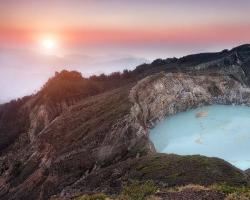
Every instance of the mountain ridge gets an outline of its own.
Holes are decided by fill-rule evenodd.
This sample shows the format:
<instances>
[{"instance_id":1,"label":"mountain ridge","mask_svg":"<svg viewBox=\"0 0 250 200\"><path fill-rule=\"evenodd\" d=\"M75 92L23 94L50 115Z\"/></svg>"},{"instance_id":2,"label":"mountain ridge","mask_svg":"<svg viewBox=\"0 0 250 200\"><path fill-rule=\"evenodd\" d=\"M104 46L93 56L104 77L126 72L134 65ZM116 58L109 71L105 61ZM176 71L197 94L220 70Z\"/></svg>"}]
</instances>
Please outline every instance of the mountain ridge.
<instances>
[{"instance_id":1,"label":"mountain ridge","mask_svg":"<svg viewBox=\"0 0 250 200\"><path fill-rule=\"evenodd\" d=\"M50 79L38 93L0 106L0 199L50 199L55 195L62 199L69 199L86 192L105 192L109 194L117 194L132 179L141 181L152 180L159 186L166 185L176 186L190 183L206 185L222 182L237 186L245 186L249 185L248 174L220 159L195 156L186 157L171 155L157 154L148 137L148 130L160 120L169 115L197 106L216 103L227 104L249 104L249 80L250 76L248 72L250 55L248 43L230 50L224 50L218 53L190 55L182 58L158 59L149 64L140 65L133 71L126 70L122 73L115 72L109 75L93 76L87 79L78 72L70 72L66 71L58 72ZM187 94L188 98L182 99ZM165 179L160 175L165 174ZM198 89L192 91L192 87ZM194 175L197 179L193 180Z\"/></svg>"}]
</instances>

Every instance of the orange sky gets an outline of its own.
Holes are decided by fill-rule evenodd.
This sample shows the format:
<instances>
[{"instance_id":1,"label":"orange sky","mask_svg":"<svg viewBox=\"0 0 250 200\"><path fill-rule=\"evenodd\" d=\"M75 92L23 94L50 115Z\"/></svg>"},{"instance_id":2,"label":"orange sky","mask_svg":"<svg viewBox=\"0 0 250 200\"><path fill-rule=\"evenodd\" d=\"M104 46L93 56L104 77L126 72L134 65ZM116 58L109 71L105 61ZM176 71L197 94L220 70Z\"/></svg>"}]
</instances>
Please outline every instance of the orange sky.
<instances>
[{"instance_id":1,"label":"orange sky","mask_svg":"<svg viewBox=\"0 0 250 200\"><path fill-rule=\"evenodd\" d=\"M205 44L218 42L222 44L235 45L233 44L244 43L250 40L250 21L249 16L250 2L246 0L218 0L215 2L206 0L202 1L194 0L182 1L164 0L137 0L133 1L109 0L100 1L94 0L74 0L70 1L62 0L39 0L35 1L29 0L20 1L16 0L1 0L0 15L1 19L0 30L0 41L2 45L6 44L16 44L34 47L38 38L43 34L53 34L59 39L63 47L77 48L80 44L96 45L100 44L121 45L131 45L131 47L142 44L175 44L188 43Z\"/></svg>"},{"instance_id":2,"label":"orange sky","mask_svg":"<svg viewBox=\"0 0 250 200\"><path fill-rule=\"evenodd\" d=\"M135 28L133 29L116 29L112 28L92 29L84 28L59 31L38 31L30 29L23 29L5 28L0 30L0 43L27 44L33 44L43 35L50 34L58 38L65 47L69 46L80 45L102 44L123 45L163 43L161 44L170 43L208 43L210 42L229 43L233 41L250 41L250 26L244 25L222 26L224 25L212 26L214 25L209 26L203 25L205 26L163 28L155 30Z\"/></svg>"}]
</instances>

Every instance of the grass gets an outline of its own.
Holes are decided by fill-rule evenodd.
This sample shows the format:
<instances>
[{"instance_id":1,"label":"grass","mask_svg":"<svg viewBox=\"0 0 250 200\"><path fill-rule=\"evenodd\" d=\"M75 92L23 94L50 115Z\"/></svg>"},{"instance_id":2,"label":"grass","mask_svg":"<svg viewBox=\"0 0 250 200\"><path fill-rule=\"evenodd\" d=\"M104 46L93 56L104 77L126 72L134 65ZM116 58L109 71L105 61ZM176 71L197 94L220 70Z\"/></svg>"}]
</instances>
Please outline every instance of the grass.
<instances>
[{"instance_id":1,"label":"grass","mask_svg":"<svg viewBox=\"0 0 250 200\"><path fill-rule=\"evenodd\" d=\"M199 191L214 191L225 194L226 196L225 200L249 200L250 198L250 187L242 186L231 186L225 183L221 183L217 184L214 184L210 186L204 186L192 184L187 185L183 186L174 187L170 188L166 188L166 189L162 191L171 192L181 192L186 190Z\"/></svg>"},{"instance_id":2,"label":"grass","mask_svg":"<svg viewBox=\"0 0 250 200\"><path fill-rule=\"evenodd\" d=\"M241 186L235 187L237 186L231 186L227 184L223 183L219 183L221 184L215 184L211 186L211 188L219 192L221 192L227 195L227 200L239 200L250 199L250 187L245 186Z\"/></svg>"},{"instance_id":3,"label":"grass","mask_svg":"<svg viewBox=\"0 0 250 200\"><path fill-rule=\"evenodd\" d=\"M190 184L182 186L167 188L166 191L169 192L181 192L187 190L199 191L210 190L210 188L200 185L193 184Z\"/></svg>"},{"instance_id":4,"label":"grass","mask_svg":"<svg viewBox=\"0 0 250 200\"><path fill-rule=\"evenodd\" d=\"M246 197L246 196L233 193L233 194L228 195L225 199L226 200L249 200L249 197Z\"/></svg>"},{"instance_id":5,"label":"grass","mask_svg":"<svg viewBox=\"0 0 250 200\"><path fill-rule=\"evenodd\" d=\"M153 194L157 191L157 187L155 185L152 181L141 182L137 181L132 181L130 184L124 187L120 195L115 198L117 200L145 200L149 198ZM103 200L112 199L106 195L102 193L98 193L96 194L85 194L78 197L73 200Z\"/></svg>"},{"instance_id":6,"label":"grass","mask_svg":"<svg viewBox=\"0 0 250 200\"><path fill-rule=\"evenodd\" d=\"M119 199L124 200L143 200L147 199L150 195L154 194L157 190L157 188L153 182L151 181L147 181L142 183L138 181L133 181L132 183L127 186L124 187L122 192L119 198Z\"/></svg>"},{"instance_id":7,"label":"grass","mask_svg":"<svg viewBox=\"0 0 250 200\"><path fill-rule=\"evenodd\" d=\"M98 193L100 194L85 195L80 196L74 199L75 200L104 200L109 198L104 194L102 193Z\"/></svg>"},{"instance_id":8,"label":"grass","mask_svg":"<svg viewBox=\"0 0 250 200\"><path fill-rule=\"evenodd\" d=\"M76 198L73 200L112 200L110 199L119 200L159 200L159 197L155 196L155 193L160 189L151 181L142 182L136 181L133 180L131 183L125 186L119 196L112 198L102 193L95 194L89 195L83 195ZM164 192L175 192L180 193L187 190L194 191L214 191L225 194L226 196L225 200L249 200L250 198L250 187L242 186L231 186L225 183L222 183L218 184L214 184L210 186L205 186L193 184L190 184L182 186L167 188L163 189L162 187L160 190Z\"/></svg>"},{"instance_id":9,"label":"grass","mask_svg":"<svg viewBox=\"0 0 250 200\"><path fill-rule=\"evenodd\" d=\"M220 159L214 158L208 158L201 156L181 156L170 154L166 155L162 154L157 154L152 156L148 156L139 160L134 167L135 171L132 178L134 179L145 180L150 179L155 180L159 180L166 182L168 186L173 186L191 184L189 183L204 185L210 185L214 183L221 182L232 183L232 185L247 185L247 181L245 175L241 172L230 165L224 161Z\"/></svg>"},{"instance_id":10,"label":"grass","mask_svg":"<svg viewBox=\"0 0 250 200\"><path fill-rule=\"evenodd\" d=\"M161 156L155 156L150 160L150 164L146 163L140 164L136 167L137 170L142 172L143 173L151 173L157 170L163 170L169 166L172 163L165 160L164 159L163 161Z\"/></svg>"}]
</instances>

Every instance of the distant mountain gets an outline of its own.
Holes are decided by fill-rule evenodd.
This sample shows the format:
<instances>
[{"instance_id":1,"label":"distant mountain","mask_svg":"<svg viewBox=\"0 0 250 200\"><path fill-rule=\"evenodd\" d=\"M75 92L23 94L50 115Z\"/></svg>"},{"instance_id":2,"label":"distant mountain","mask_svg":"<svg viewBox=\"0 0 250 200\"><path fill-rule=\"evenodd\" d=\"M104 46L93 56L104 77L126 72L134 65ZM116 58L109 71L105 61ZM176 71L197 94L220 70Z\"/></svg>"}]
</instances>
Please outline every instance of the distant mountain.
<instances>
[{"instance_id":1,"label":"distant mountain","mask_svg":"<svg viewBox=\"0 0 250 200\"><path fill-rule=\"evenodd\" d=\"M148 137L148 131L160 120L169 115L189 108L211 103L230 104L241 104L250 105L249 81L250 75L250 45L243 45L230 50L226 50L216 53L205 53L187 56L180 58L157 59L150 64L141 64L133 70L125 70L121 73L116 71L108 75L103 74L84 78L79 72L63 70L54 74L37 93L0 105L0 199L10 200L59 199L73 199L83 194L104 193L116 196L124 191L137 192L138 182L155 192L154 186L161 192L154 194L161 198L171 195L181 195L166 192L166 188L191 184L197 184L205 186L223 183L225 187L241 188L249 185L249 175L221 159L198 156L181 156L156 153L153 146ZM203 192L197 193L201 199L211 195L223 199L228 195L221 191ZM184 194L193 196L197 190L185 190ZM129 186L135 184L135 190L129 191Z\"/></svg>"}]
</instances>

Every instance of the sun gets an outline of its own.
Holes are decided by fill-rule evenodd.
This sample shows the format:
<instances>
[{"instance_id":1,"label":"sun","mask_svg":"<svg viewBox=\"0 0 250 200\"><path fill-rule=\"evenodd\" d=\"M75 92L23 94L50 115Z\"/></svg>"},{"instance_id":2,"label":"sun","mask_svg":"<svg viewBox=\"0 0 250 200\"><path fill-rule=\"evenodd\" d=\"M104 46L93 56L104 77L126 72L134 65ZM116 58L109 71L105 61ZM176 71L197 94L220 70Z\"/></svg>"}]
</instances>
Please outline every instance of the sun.
<instances>
[{"instance_id":1,"label":"sun","mask_svg":"<svg viewBox=\"0 0 250 200\"><path fill-rule=\"evenodd\" d=\"M49 37L44 37L46 38L42 38L40 43L41 43L42 52L46 54L51 55L56 54L57 48L58 47L57 40L55 38Z\"/></svg>"},{"instance_id":2,"label":"sun","mask_svg":"<svg viewBox=\"0 0 250 200\"><path fill-rule=\"evenodd\" d=\"M42 40L42 45L45 49L49 49L50 50L55 48L56 46L56 44L55 40L54 40L50 38L47 38Z\"/></svg>"}]
</instances>

